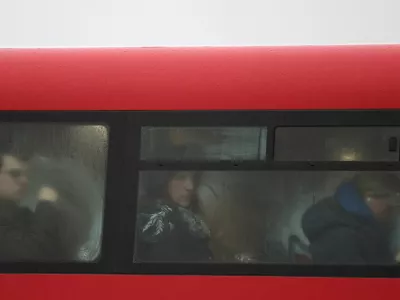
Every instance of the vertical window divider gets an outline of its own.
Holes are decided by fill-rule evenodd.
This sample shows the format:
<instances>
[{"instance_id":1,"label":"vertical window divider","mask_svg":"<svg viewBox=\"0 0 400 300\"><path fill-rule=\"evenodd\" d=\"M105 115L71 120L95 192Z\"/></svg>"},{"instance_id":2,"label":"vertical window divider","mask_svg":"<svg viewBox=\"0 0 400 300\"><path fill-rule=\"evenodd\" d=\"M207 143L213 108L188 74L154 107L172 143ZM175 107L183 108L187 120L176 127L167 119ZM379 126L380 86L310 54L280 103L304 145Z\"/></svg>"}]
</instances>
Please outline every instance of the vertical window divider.
<instances>
[{"instance_id":1,"label":"vertical window divider","mask_svg":"<svg viewBox=\"0 0 400 300\"><path fill-rule=\"evenodd\" d=\"M139 186L140 160L141 138L141 131L142 127L139 118L139 113L137 112L128 115L126 125L126 130L124 130L125 145L124 152L125 161L123 161L124 167L122 174L126 174L126 178L123 179L123 198L120 202L120 225L119 234L121 241L121 249L124 250L119 252L120 258L117 258L121 261L120 268L122 273L135 273L134 255L135 251L135 237L137 213Z\"/></svg>"},{"instance_id":2,"label":"vertical window divider","mask_svg":"<svg viewBox=\"0 0 400 300\"><path fill-rule=\"evenodd\" d=\"M108 188L106 194L105 212L104 221L101 260L107 272L114 273L130 273L133 260L133 245L136 215L136 209L137 171L137 157L139 150L136 145L140 144L140 128L131 122L137 116L137 112L133 114L123 114L120 119L114 121L110 127L110 142L109 157L112 162L109 166L107 181Z\"/></svg>"},{"instance_id":3,"label":"vertical window divider","mask_svg":"<svg viewBox=\"0 0 400 300\"><path fill-rule=\"evenodd\" d=\"M265 148L266 150L266 157L265 162L273 162L274 160L275 140L275 136L276 126L274 125L268 125L267 128L267 138L266 140L267 144Z\"/></svg>"}]
</instances>

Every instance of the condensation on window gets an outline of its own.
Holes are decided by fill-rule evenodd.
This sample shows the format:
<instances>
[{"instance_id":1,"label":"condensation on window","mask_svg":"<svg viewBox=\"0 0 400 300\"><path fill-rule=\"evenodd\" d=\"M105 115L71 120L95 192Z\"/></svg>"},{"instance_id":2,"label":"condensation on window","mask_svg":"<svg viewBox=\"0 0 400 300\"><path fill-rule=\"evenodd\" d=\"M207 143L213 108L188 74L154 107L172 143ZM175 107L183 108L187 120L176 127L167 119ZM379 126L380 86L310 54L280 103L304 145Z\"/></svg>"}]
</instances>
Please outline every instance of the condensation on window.
<instances>
[{"instance_id":1,"label":"condensation on window","mask_svg":"<svg viewBox=\"0 0 400 300\"><path fill-rule=\"evenodd\" d=\"M203 127L144 127L142 130L142 137L141 158L147 160L261 160L265 159L267 142L267 129L256 127L245 127L241 128L237 127Z\"/></svg>"},{"instance_id":2,"label":"condensation on window","mask_svg":"<svg viewBox=\"0 0 400 300\"><path fill-rule=\"evenodd\" d=\"M11 247L6 247L1 241L0 252L0 260L11 261L93 261L99 256L101 249L102 224L108 147L108 128L104 125L83 125L52 123L22 123L0 123L0 153L4 155L13 156L22 161L26 169L27 184L24 192L18 200L18 207L14 211L17 215L24 214L20 209L27 208L32 213L27 213L21 222L26 222L17 230L25 231L20 234L27 237L18 244L14 239L10 241ZM19 249L22 244L31 248L31 251ZM3 199L0 181L0 206ZM39 237L35 239L29 236L29 232ZM12 226L19 226L17 220ZM8 252L15 250L13 256ZM47 208L41 205L45 203Z\"/></svg>"},{"instance_id":3,"label":"condensation on window","mask_svg":"<svg viewBox=\"0 0 400 300\"><path fill-rule=\"evenodd\" d=\"M306 264L376 265L395 264L400 252L400 218L399 209L400 173L340 171L208 171L200 172L190 171L141 171L140 176L140 187L136 244L135 260L140 261L147 261L235 263ZM189 215L196 215L190 220L202 220L208 229L208 235L204 233L204 228L200 226L191 233L190 228L192 222L186 222L183 216L185 211L190 211ZM381 225L389 221L395 226L381 231ZM386 205L388 214L384 218L379 210ZM370 203L379 203L377 211L369 207Z\"/></svg>"},{"instance_id":4,"label":"condensation on window","mask_svg":"<svg viewBox=\"0 0 400 300\"><path fill-rule=\"evenodd\" d=\"M392 127L281 127L276 129L274 154L276 160L297 161L398 161L400 157L399 152L400 128Z\"/></svg>"}]
</instances>

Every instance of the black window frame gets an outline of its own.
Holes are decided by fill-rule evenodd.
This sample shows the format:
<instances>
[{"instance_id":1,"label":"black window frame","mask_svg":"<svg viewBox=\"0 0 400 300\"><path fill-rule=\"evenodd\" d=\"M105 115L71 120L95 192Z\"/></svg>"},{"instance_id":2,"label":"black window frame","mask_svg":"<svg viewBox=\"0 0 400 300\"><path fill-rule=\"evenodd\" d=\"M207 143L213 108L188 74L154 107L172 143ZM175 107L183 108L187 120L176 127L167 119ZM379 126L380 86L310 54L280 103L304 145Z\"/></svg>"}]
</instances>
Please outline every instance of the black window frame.
<instances>
[{"instance_id":1,"label":"black window frame","mask_svg":"<svg viewBox=\"0 0 400 300\"><path fill-rule=\"evenodd\" d=\"M134 246L139 172L155 170L245 170L328 171L400 171L400 162L318 161L304 161L298 162L274 161L274 147L275 131L277 127L351 127L400 126L400 110L331 110L327 111L315 110L313 111L0 111L0 122L31 123L62 123L94 125L101 124L108 126L109 138L106 185L103 224L103 237L100 257L95 262L68 262L60 263L20 262L0 263L0 273L44 273L127 274L159 275L163 274L178 275L248 275L350 277L400 277L400 266L374 266L370 265L358 266L332 266L281 264L237 264L215 263L200 264L186 263L134 263ZM141 126L170 127L267 127L267 153L265 161L223 161L193 162L187 161L161 162L140 161Z\"/></svg>"}]
</instances>

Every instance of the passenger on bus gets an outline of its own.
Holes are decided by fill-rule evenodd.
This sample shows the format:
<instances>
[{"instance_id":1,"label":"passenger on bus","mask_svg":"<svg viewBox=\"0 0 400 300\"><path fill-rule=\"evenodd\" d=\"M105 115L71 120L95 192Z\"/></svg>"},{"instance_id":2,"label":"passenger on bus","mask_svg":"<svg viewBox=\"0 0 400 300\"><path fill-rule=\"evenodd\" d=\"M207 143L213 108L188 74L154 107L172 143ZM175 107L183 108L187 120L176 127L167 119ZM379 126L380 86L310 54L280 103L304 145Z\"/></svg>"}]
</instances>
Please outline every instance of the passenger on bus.
<instances>
[{"instance_id":1,"label":"passenger on bus","mask_svg":"<svg viewBox=\"0 0 400 300\"><path fill-rule=\"evenodd\" d=\"M36 214L33 214L29 209L20 207L19 205L26 192L28 182L27 173L27 164L25 160L14 154L4 153L0 153L0 249L0 261L12 261L45 259L49 253L45 249L49 249L49 246L52 242L52 237L43 227ZM47 205L44 198L43 205Z\"/></svg>"},{"instance_id":2,"label":"passenger on bus","mask_svg":"<svg viewBox=\"0 0 400 300\"><path fill-rule=\"evenodd\" d=\"M77 222L81 216L80 212L60 201L59 193L50 187L45 187L40 190L38 203L34 212L28 208L21 207L20 204L26 194L28 182L27 169L27 162L15 154L3 152L0 156L0 261L59 261L70 260L74 258L75 253L71 253L71 247L65 247L67 244L73 247L76 240L73 234L65 228L62 227L68 224L64 221L73 222L76 227L81 223Z\"/></svg>"},{"instance_id":3,"label":"passenger on bus","mask_svg":"<svg viewBox=\"0 0 400 300\"><path fill-rule=\"evenodd\" d=\"M96 182L88 171L82 164L77 161L65 158L53 159L41 157L37 157L31 161L31 181L30 188L40 203L36 206L36 211L39 211L43 208L40 204L44 200L50 201L52 210L47 212L46 216L42 215L46 222L52 226L52 231L57 240L54 249L54 259L63 260L77 260L79 258L87 260L94 259L96 254L100 250L94 248L99 247L100 235L94 226L101 227L101 224L98 224L96 216L102 213L102 186ZM91 241L91 247L87 242ZM85 253L80 253L83 249ZM85 245L85 249L81 248Z\"/></svg>"},{"instance_id":4,"label":"passenger on bus","mask_svg":"<svg viewBox=\"0 0 400 300\"><path fill-rule=\"evenodd\" d=\"M394 217L393 224L393 229L391 237L391 247L392 251L394 254L396 263L400 265L400 206L397 206L395 211L393 213Z\"/></svg>"},{"instance_id":5,"label":"passenger on bus","mask_svg":"<svg viewBox=\"0 0 400 300\"><path fill-rule=\"evenodd\" d=\"M203 219L200 212L196 191L199 179L199 173L194 172L178 171L180 172L160 172L149 174L145 201L140 209L138 217L138 238L136 253L136 258L141 261L182 262L204 262L212 260L212 253L209 247L210 231Z\"/></svg>"},{"instance_id":6,"label":"passenger on bus","mask_svg":"<svg viewBox=\"0 0 400 300\"><path fill-rule=\"evenodd\" d=\"M312 259L315 264L392 264L396 262L390 244L392 206L399 204L400 197L400 181L398 177L389 173L366 172L358 174L349 181L341 183L333 197L322 200L310 208L305 213L302 220L303 230L310 242L310 251L312 255Z\"/></svg>"}]
</instances>

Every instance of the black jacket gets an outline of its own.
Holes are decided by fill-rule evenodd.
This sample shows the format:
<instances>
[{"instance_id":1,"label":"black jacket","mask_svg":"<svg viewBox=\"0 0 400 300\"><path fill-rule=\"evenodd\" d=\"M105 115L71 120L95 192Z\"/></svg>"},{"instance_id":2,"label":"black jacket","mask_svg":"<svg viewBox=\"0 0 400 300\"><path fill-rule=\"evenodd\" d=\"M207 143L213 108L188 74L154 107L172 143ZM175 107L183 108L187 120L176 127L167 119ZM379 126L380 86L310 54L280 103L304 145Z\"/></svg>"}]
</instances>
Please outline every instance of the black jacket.
<instances>
[{"instance_id":1,"label":"black jacket","mask_svg":"<svg viewBox=\"0 0 400 300\"><path fill-rule=\"evenodd\" d=\"M79 228L75 230L71 230L71 226L74 222L78 213L67 208L48 203L43 203L39 204L34 212L27 208L19 207L15 202L7 200L0 200L0 261L10 261L14 262L27 261L41 262L50 261L55 261L59 262L73 260L76 256L78 246L79 247L77 239ZM76 222L73 226L79 226Z\"/></svg>"},{"instance_id":2,"label":"black jacket","mask_svg":"<svg viewBox=\"0 0 400 300\"><path fill-rule=\"evenodd\" d=\"M212 260L212 253L209 248L209 230L201 218L193 213L189 210L165 203L158 200L155 204L142 208L138 216L137 242L135 256L138 261L165 262L205 262Z\"/></svg>"},{"instance_id":3,"label":"black jacket","mask_svg":"<svg viewBox=\"0 0 400 300\"><path fill-rule=\"evenodd\" d=\"M331 198L326 199L319 202L310 208L304 215L302 221L302 226L305 234L310 242L310 251L312 255L313 262L317 264L342 264L346 265L363 264L394 264L394 258L390 250L389 239L389 231L368 213L356 191L348 186ZM341 204L345 203L344 208Z\"/></svg>"}]
</instances>

